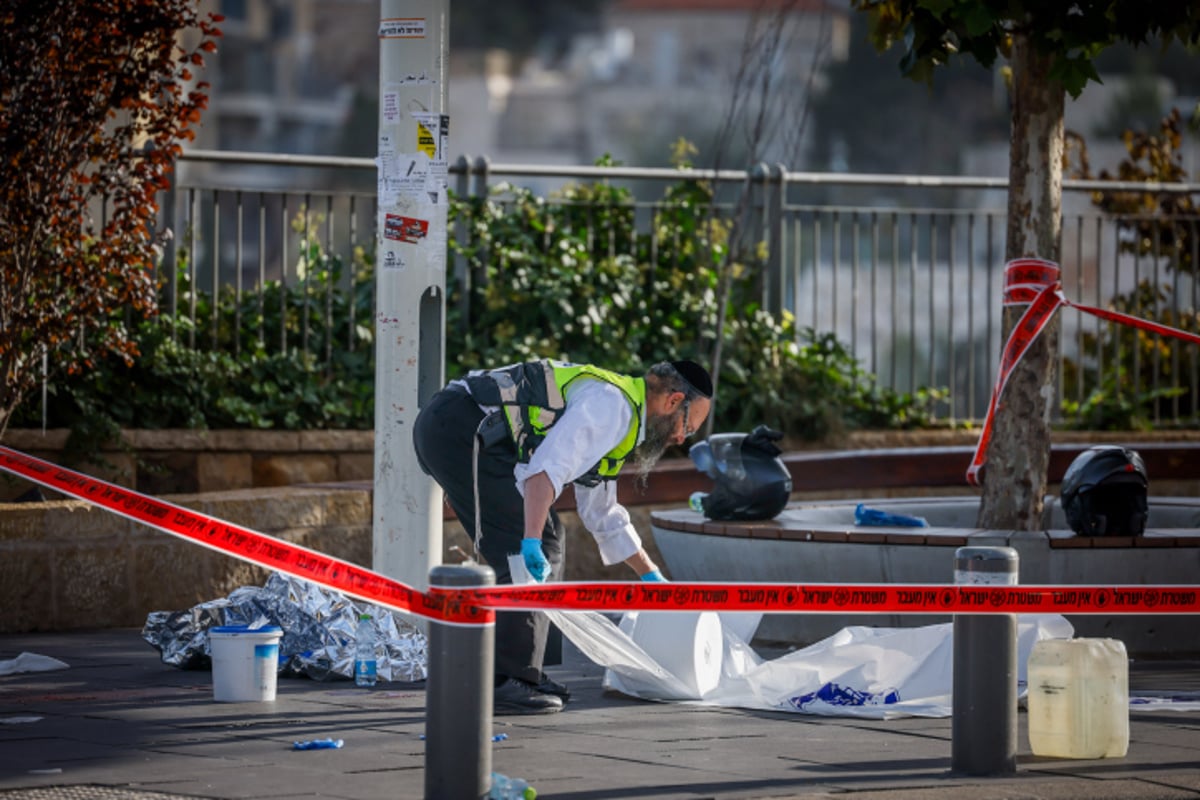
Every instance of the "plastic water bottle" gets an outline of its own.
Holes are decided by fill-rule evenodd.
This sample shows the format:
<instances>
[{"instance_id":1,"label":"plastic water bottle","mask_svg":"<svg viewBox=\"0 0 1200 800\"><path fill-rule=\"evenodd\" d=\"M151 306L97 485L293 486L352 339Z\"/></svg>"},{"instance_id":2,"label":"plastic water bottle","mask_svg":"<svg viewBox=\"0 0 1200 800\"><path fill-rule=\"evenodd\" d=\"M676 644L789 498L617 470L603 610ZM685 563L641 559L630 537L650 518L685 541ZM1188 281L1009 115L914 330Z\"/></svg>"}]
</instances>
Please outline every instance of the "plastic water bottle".
<instances>
[{"instance_id":1,"label":"plastic water bottle","mask_svg":"<svg viewBox=\"0 0 1200 800\"><path fill-rule=\"evenodd\" d=\"M520 778L510 777L494 771L491 775L491 788L486 800L535 800L537 792L529 783Z\"/></svg>"},{"instance_id":2,"label":"plastic water bottle","mask_svg":"<svg viewBox=\"0 0 1200 800\"><path fill-rule=\"evenodd\" d=\"M375 685L377 678L376 651L376 642L375 631L371 621L371 615L361 613L356 633L355 682L359 687L371 687Z\"/></svg>"}]
</instances>

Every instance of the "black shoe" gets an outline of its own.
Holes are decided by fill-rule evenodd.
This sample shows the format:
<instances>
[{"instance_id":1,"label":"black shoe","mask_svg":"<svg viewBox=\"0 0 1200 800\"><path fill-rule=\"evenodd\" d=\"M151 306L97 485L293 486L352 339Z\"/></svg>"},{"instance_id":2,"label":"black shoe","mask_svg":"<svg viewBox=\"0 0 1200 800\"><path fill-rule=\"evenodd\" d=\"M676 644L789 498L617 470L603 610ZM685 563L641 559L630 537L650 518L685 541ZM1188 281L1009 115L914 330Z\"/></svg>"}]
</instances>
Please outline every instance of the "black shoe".
<instances>
[{"instance_id":1,"label":"black shoe","mask_svg":"<svg viewBox=\"0 0 1200 800\"><path fill-rule=\"evenodd\" d=\"M539 692L560 697L564 704L570 700L570 690L566 685L556 682L547 675L543 674L541 682L535 687Z\"/></svg>"},{"instance_id":2,"label":"black shoe","mask_svg":"<svg viewBox=\"0 0 1200 800\"><path fill-rule=\"evenodd\" d=\"M544 693L530 683L514 678L509 678L494 689L494 715L515 714L543 714L560 712L565 704L561 698L553 694Z\"/></svg>"}]
</instances>

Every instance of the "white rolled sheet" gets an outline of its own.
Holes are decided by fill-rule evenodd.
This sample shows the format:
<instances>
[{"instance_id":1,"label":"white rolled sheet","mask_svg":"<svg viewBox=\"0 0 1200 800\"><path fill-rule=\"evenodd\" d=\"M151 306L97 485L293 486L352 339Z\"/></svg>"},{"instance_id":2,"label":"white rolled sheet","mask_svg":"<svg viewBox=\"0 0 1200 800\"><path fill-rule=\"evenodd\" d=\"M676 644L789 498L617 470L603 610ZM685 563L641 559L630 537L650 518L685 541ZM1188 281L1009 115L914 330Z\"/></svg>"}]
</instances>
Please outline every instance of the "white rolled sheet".
<instances>
[{"instance_id":1,"label":"white rolled sheet","mask_svg":"<svg viewBox=\"0 0 1200 800\"><path fill-rule=\"evenodd\" d=\"M675 677L685 689L683 699L701 699L716 688L721 680L723 652L722 627L720 616L713 612L643 612L625 615L627 620L632 618L630 635L634 642L661 667Z\"/></svg>"}]
</instances>

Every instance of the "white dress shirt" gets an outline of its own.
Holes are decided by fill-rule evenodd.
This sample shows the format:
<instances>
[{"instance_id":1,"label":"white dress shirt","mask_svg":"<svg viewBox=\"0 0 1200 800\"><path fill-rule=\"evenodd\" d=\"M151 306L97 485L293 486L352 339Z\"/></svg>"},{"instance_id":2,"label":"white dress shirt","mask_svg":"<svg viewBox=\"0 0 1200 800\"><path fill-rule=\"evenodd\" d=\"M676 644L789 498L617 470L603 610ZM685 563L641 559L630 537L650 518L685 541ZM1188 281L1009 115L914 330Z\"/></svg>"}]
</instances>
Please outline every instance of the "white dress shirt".
<instances>
[{"instance_id":1,"label":"white dress shirt","mask_svg":"<svg viewBox=\"0 0 1200 800\"><path fill-rule=\"evenodd\" d=\"M516 487L523 497L525 480L543 471L550 478L556 499L565 486L586 473L625 438L631 424L633 411L623 392L614 385L599 379L580 377L571 383L565 395L566 407L532 456L528 464L518 464L515 469ZM641 539L631 522L628 512L617 500L617 484L615 480L606 480L591 488L575 484L577 511L583 524L596 540L603 563L607 566L621 562L636 554L641 549ZM644 409L638 440L639 444L644 430Z\"/></svg>"}]
</instances>

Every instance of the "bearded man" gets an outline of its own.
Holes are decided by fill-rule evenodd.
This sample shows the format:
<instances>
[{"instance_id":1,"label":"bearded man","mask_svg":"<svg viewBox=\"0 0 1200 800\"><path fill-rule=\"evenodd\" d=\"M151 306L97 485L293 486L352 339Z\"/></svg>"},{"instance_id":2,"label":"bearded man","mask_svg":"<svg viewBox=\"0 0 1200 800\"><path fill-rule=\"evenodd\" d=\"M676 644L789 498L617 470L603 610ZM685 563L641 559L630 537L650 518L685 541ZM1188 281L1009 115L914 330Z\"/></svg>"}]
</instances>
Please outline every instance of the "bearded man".
<instances>
[{"instance_id":1,"label":"bearded man","mask_svg":"<svg viewBox=\"0 0 1200 800\"><path fill-rule=\"evenodd\" d=\"M542 360L471 373L435 394L419 412L412 435L420 467L444 489L446 498L469 534L474 532L476 553L494 569L498 583L512 583L507 556L520 554L529 573L538 581L563 577L566 533L552 505L567 484L573 484L579 518L595 539L604 565L624 562L644 581L666 580L642 547L640 536L617 498L616 477L626 463L633 463L642 483L667 446L683 444L705 421L711 408L713 388L708 371L693 361L662 362L651 367L643 377L630 377L589 365ZM498 714L550 713L562 710L570 691L542 672L549 622L543 613L499 612L496 620L494 712Z\"/></svg>"}]
</instances>

